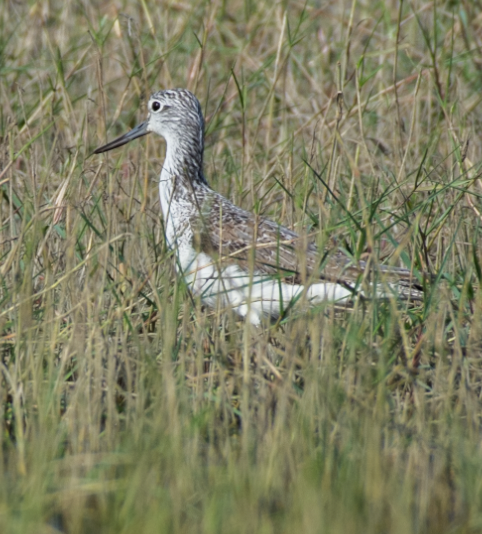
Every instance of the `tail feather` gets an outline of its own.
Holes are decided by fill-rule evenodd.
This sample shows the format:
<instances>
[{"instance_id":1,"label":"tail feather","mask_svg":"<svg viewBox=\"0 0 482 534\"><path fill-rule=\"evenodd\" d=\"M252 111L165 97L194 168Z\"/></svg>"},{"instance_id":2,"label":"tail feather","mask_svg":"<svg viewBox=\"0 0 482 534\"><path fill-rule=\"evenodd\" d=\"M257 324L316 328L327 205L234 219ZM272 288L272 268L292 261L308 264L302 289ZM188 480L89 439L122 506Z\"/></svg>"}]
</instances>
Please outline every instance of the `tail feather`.
<instances>
[{"instance_id":1,"label":"tail feather","mask_svg":"<svg viewBox=\"0 0 482 534\"><path fill-rule=\"evenodd\" d=\"M387 266L379 264L371 268L371 273L379 278L378 283L383 286L385 284L391 290L393 294L398 296L404 300L417 301L423 300L424 292L424 288L416 276L414 272L404 268ZM369 268L365 262L361 262L360 266L364 269ZM424 279L427 275L423 274Z\"/></svg>"}]
</instances>

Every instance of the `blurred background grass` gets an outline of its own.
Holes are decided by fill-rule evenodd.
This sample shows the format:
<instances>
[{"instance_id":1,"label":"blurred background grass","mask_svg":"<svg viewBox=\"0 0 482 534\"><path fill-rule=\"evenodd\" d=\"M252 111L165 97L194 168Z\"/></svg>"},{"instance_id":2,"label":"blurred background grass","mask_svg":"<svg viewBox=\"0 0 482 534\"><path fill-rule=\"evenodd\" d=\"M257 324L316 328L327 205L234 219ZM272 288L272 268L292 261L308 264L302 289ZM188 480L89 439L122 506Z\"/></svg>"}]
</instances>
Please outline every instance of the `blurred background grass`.
<instances>
[{"instance_id":1,"label":"blurred background grass","mask_svg":"<svg viewBox=\"0 0 482 534\"><path fill-rule=\"evenodd\" d=\"M479 532L482 528L480 225L481 221L482 15L479 2L338 1L277 2L242 0L204 2L59 0L20 2L5 0L0 6L0 303L1 368L0 531L5 533L334 532ZM257 329L236 320L228 310L205 309L191 299L174 272L173 260L164 242L156 182L162 162L164 143L151 136L101 157L89 157L93 149L144 119L146 100L154 90L186 86L200 98L207 120L205 171L211 186L239 205L314 236L321 247L341 247L355 255L434 274L423 303L413 308L397 301L358 303L348 312L325 305L306 314L296 310L276 324Z\"/></svg>"}]
</instances>

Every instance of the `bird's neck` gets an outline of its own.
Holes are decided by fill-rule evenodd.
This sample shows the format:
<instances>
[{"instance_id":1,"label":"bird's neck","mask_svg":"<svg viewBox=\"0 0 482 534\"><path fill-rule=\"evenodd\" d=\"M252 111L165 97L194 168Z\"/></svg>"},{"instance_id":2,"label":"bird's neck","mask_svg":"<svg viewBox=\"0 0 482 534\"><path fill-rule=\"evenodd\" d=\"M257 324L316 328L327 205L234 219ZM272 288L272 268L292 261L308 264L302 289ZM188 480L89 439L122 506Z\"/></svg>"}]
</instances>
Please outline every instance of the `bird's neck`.
<instances>
[{"instance_id":1,"label":"bird's neck","mask_svg":"<svg viewBox=\"0 0 482 534\"><path fill-rule=\"evenodd\" d=\"M203 151L204 149L202 135L198 138L192 135L189 139L188 137L166 139L166 155L163 167L162 178L170 181L172 185L176 181L186 188L197 184L207 185L203 172Z\"/></svg>"},{"instance_id":2,"label":"bird's neck","mask_svg":"<svg viewBox=\"0 0 482 534\"><path fill-rule=\"evenodd\" d=\"M180 206L186 207L188 212L190 207L201 204L206 191L210 189L203 175L203 146L201 137L199 142L188 142L184 140L166 139L166 155L160 177L159 187L161 206L165 222L169 232L170 225L175 224L175 220L178 215ZM168 241L172 241L172 237L168 237ZM174 236L175 230L171 228Z\"/></svg>"}]
</instances>

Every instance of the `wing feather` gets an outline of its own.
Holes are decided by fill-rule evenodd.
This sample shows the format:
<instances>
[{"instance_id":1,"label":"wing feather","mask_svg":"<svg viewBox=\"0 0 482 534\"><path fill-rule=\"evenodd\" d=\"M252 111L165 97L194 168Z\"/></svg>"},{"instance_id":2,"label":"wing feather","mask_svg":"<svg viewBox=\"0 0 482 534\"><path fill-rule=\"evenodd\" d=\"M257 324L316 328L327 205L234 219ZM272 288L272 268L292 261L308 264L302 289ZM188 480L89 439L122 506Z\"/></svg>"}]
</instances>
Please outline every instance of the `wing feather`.
<instances>
[{"instance_id":1,"label":"wing feather","mask_svg":"<svg viewBox=\"0 0 482 534\"><path fill-rule=\"evenodd\" d=\"M247 270L280 278L286 283L311 283L322 280L338 283L353 289L359 285L364 275L376 272L389 284L395 284L401 295L413 299L421 298L421 288L411 271L400 268L368 264L362 261L356 262L342 251L332 249L321 255L315 244L291 230L263 217L255 215L236 206L211 189L209 197L202 200L202 215L192 219L192 226L195 230L195 241L200 249L214 258L222 265L234 261ZM369 267L370 273L366 272Z\"/></svg>"}]
</instances>

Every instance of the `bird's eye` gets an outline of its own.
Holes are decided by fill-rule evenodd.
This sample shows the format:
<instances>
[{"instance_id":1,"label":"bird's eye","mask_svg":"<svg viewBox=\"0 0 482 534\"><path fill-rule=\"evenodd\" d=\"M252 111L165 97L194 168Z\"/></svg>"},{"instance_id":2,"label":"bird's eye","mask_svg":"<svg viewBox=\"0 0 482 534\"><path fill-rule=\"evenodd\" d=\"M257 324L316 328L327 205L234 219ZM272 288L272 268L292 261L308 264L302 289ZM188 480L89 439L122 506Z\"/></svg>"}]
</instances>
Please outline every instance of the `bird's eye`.
<instances>
[{"instance_id":1,"label":"bird's eye","mask_svg":"<svg viewBox=\"0 0 482 534\"><path fill-rule=\"evenodd\" d=\"M158 101L154 101L151 106L152 111L157 112L160 110L161 110L162 106L160 102Z\"/></svg>"}]
</instances>

